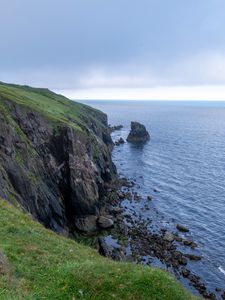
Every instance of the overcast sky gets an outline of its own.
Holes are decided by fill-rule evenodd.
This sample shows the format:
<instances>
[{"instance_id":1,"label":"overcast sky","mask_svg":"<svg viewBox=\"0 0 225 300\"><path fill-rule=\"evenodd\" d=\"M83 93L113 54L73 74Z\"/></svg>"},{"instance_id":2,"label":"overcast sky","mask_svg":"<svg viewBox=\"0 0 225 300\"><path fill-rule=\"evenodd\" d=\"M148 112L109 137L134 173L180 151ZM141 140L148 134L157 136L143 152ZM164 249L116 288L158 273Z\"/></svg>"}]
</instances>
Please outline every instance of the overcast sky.
<instances>
[{"instance_id":1,"label":"overcast sky","mask_svg":"<svg viewBox=\"0 0 225 300\"><path fill-rule=\"evenodd\" d=\"M206 99L225 100L225 0L219 0L0 0L0 81L47 87L65 94L72 98L129 99Z\"/></svg>"}]
</instances>

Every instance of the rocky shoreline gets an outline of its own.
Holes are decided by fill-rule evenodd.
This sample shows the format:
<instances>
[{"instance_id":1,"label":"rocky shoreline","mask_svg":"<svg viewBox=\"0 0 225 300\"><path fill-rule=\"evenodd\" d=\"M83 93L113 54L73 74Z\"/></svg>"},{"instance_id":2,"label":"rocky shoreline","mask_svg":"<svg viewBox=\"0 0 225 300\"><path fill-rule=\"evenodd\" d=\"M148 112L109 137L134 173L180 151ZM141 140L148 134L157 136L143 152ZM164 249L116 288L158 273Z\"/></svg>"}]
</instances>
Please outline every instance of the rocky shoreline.
<instances>
[{"instance_id":1,"label":"rocky shoreline","mask_svg":"<svg viewBox=\"0 0 225 300\"><path fill-rule=\"evenodd\" d=\"M157 261L157 265L167 270L176 276L176 278L182 281L196 290L206 299L225 299L225 292L218 288L213 292L209 290L203 279L191 269L190 262L197 264L202 258L196 250L198 246L191 236L188 228L181 224L176 224L176 230L170 231L162 226L155 231L151 229L151 223L154 222L151 218L151 212L149 212L149 218L146 220L136 213L135 209L130 209L134 203L145 203L151 202L154 198L150 194L145 200L137 191L139 187L134 180L129 180L125 178L119 178L108 190L106 205L103 212L113 224L110 230L98 235L98 250L103 255L119 261L128 261L136 263L140 263L146 265L155 265L154 262ZM146 203L142 209L149 211L149 207ZM115 143L117 147L121 143ZM159 192L155 190L155 193Z\"/></svg>"},{"instance_id":2,"label":"rocky shoreline","mask_svg":"<svg viewBox=\"0 0 225 300\"><path fill-rule=\"evenodd\" d=\"M140 216L135 215L135 212L130 211L126 203L139 202L145 200L136 192L134 192L135 182L124 178L118 181L118 186L111 187L108 191L108 203L104 210L109 219L113 220L113 229L98 238L99 246L99 252L103 255L119 261L128 261L136 263L140 263L146 265L152 265L153 260L157 259L162 264L161 267L174 274L176 278L186 280L190 286L194 288L206 299L219 299L220 294L224 300L225 292L221 295L222 291L219 288L214 292L209 291L202 278L193 272L188 264L192 262L198 263L202 258L194 252L197 247L197 243L192 239L190 234L183 232L187 232L187 228L182 225L178 224L176 232L170 232L163 228L159 228L157 233L150 230L148 225L152 222L150 216L148 221L143 220ZM187 249L182 251L181 247Z\"/></svg>"}]
</instances>

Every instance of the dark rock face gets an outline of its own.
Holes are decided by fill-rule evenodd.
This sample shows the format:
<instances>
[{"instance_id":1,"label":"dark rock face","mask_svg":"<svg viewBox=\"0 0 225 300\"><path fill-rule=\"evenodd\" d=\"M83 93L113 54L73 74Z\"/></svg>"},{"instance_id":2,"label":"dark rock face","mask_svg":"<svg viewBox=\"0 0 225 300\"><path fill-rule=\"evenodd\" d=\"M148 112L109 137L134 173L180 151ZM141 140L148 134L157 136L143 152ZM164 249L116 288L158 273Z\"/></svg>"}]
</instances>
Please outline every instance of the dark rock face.
<instances>
[{"instance_id":1,"label":"dark rock face","mask_svg":"<svg viewBox=\"0 0 225 300\"><path fill-rule=\"evenodd\" d=\"M59 232L67 232L76 228L76 220L83 216L94 215L98 216L100 208L104 203L104 196L108 185L116 178L116 169L111 159L111 152L113 145L107 123L107 118L105 114L96 111L96 122L87 115L86 126L83 131L63 123L55 128L51 121L41 113L9 100L0 98L1 103L10 112L10 116L0 109L0 196L9 201L18 203L28 212L47 227Z\"/></svg>"},{"instance_id":2,"label":"dark rock face","mask_svg":"<svg viewBox=\"0 0 225 300\"><path fill-rule=\"evenodd\" d=\"M150 136L144 125L141 124L137 122L131 122L131 130L127 138L127 141L133 143L143 143L149 140L150 138Z\"/></svg>"}]
</instances>

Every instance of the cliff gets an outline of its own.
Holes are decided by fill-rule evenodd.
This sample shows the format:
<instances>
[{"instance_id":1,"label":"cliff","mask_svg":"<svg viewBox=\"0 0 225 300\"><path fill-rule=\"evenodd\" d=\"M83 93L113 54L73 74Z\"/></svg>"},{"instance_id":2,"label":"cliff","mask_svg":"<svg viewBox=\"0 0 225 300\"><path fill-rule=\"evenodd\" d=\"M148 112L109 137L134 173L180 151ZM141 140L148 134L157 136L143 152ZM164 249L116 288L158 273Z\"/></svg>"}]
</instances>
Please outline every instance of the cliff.
<instances>
[{"instance_id":1,"label":"cliff","mask_svg":"<svg viewBox=\"0 0 225 300\"><path fill-rule=\"evenodd\" d=\"M103 113L87 106L69 100L48 90L0 83L0 196L10 202L17 203L26 211L30 213L45 226L59 232L66 232L74 230L77 217L91 215L98 215L101 207L104 203L105 191L116 175L116 170L111 159L112 142L107 123L107 116Z\"/></svg>"}]
</instances>

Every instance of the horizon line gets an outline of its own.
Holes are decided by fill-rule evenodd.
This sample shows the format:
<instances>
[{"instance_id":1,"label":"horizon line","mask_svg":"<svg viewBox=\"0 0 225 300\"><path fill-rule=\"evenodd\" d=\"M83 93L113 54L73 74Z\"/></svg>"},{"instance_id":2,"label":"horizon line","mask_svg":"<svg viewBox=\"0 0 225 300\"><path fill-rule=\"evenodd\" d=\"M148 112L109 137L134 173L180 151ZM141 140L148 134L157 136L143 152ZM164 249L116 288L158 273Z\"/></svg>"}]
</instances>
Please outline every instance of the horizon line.
<instances>
[{"instance_id":1,"label":"horizon line","mask_svg":"<svg viewBox=\"0 0 225 300\"><path fill-rule=\"evenodd\" d=\"M225 101L225 85L201 85L197 86L160 86L148 88L113 88L109 87L95 88L59 89L55 89L54 91L67 97L71 99L90 100L115 100L123 101L121 100L140 101Z\"/></svg>"}]
</instances>

